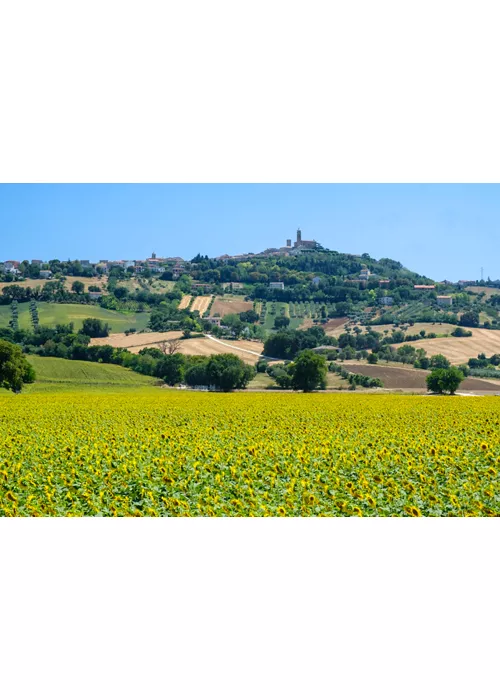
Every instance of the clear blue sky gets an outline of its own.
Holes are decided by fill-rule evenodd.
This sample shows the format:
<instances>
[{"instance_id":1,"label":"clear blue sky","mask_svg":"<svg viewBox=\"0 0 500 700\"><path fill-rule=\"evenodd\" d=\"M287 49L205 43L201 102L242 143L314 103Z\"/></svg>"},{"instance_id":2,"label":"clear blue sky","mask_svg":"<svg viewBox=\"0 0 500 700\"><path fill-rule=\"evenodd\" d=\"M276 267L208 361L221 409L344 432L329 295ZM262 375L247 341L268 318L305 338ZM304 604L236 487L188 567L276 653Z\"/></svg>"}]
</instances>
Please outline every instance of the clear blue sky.
<instances>
[{"instance_id":1,"label":"clear blue sky","mask_svg":"<svg viewBox=\"0 0 500 700\"><path fill-rule=\"evenodd\" d=\"M500 277L498 246L500 234L500 185L293 185L188 184L184 185L64 185L0 185L0 260L13 259L143 259L155 251L158 256L180 256L189 259L199 252L211 256L252 252L284 245L287 238L294 238L298 225L302 228L303 238L314 238L328 248L349 253L369 253L376 258L389 257L400 261L409 268L437 279L479 279L481 265L492 280Z\"/></svg>"}]
</instances>

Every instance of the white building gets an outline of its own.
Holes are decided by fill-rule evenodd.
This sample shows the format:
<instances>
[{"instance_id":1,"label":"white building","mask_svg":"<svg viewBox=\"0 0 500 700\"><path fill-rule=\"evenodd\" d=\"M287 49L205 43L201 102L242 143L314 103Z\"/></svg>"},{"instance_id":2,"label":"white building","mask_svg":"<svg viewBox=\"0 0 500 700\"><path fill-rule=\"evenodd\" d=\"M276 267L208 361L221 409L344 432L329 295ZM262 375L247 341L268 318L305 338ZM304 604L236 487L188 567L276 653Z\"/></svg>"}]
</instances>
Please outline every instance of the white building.
<instances>
[{"instance_id":1,"label":"white building","mask_svg":"<svg viewBox=\"0 0 500 700\"><path fill-rule=\"evenodd\" d=\"M316 286L320 286L319 285L321 281L321 278L317 276L316 276L312 279L312 283Z\"/></svg>"},{"instance_id":2,"label":"white building","mask_svg":"<svg viewBox=\"0 0 500 700\"><path fill-rule=\"evenodd\" d=\"M447 295L443 295L439 296L439 294L436 299L438 305L441 306L452 306L453 302L453 300L451 296Z\"/></svg>"},{"instance_id":3,"label":"white building","mask_svg":"<svg viewBox=\"0 0 500 700\"><path fill-rule=\"evenodd\" d=\"M382 305L386 305L390 306L393 305L394 302L392 297L388 296L385 296L380 298L380 302Z\"/></svg>"},{"instance_id":4,"label":"white building","mask_svg":"<svg viewBox=\"0 0 500 700\"><path fill-rule=\"evenodd\" d=\"M52 276L52 271L48 270L41 270L39 274L40 274L40 278L45 279L50 279Z\"/></svg>"},{"instance_id":5,"label":"white building","mask_svg":"<svg viewBox=\"0 0 500 700\"><path fill-rule=\"evenodd\" d=\"M282 282L270 282L269 284L269 288L272 289L277 289L284 290L284 283Z\"/></svg>"}]
</instances>

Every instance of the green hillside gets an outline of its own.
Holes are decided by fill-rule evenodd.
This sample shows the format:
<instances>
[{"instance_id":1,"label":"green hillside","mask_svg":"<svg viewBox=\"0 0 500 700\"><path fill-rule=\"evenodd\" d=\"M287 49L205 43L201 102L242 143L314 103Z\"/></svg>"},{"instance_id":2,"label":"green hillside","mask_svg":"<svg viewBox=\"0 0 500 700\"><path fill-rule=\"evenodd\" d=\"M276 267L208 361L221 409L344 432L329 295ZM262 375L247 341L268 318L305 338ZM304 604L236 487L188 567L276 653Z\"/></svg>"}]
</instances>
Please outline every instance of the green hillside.
<instances>
[{"instance_id":1,"label":"green hillside","mask_svg":"<svg viewBox=\"0 0 500 700\"><path fill-rule=\"evenodd\" d=\"M43 357L30 354L27 358L35 369L37 377L33 388L36 389L38 384L53 385L66 385L76 387L80 386L85 387L99 386L130 387L153 386L157 380L151 377L142 375L117 365L90 362L49 357Z\"/></svg>"},{"instance_id":2,"label":"green hillside","mask_svg":"<svg viewBox=\"0 0 500 700\"><path fill-rule=\"evenodd\" d=\"M40 301L37 305L40 325L53 327L57 324L73 322L76 330L80 329L84 319L91 317L99 319L109 324L113 333L123 332L132 327L141 330L146 329L151 314L145 312L139 313L123 313L102 308L98 306L81 304L60 304ZM29 308L29 302L18 304L19 314L19 329L32 330ZM11 305L1 305L0 310L0 327L7 327L11 318Z\"/></svg>"}]
</instances>

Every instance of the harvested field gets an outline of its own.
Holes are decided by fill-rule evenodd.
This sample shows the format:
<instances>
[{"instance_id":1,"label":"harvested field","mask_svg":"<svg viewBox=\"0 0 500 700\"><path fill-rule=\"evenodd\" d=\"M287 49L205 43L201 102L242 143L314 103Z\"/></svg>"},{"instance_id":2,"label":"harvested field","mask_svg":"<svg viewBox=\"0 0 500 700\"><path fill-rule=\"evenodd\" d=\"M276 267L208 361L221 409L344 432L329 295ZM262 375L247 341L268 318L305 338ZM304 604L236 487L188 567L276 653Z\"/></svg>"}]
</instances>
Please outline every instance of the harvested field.
<instances>
[{"instance_id":1,"label":"harvested field","mask_svg":"<svg viewBox=\"0 0 500 700\"><path fill-rule=\"evenodd\" d=\"M483 286L469 286L465 287L465 291L469 291L476 294L484 293L487 299L494 294L500 294L500 289L496 288L489 287Z\"/></svg>"},{"instance_id":2,"label":"harvested field","mask_svg":"<svg viewBox=\"0 0 500 700\"><path fill-rule=\"evenodd\" d=\"M193 299L190 309L190 311L198 311L201 318L205 312L208 308L210 304L212 296L198 296Z\"/></svg>"},{"instance_id":3,"label":"harvested field","mask_svg":"<svg viewBox=\"0 0 500 700\"><path fill-rule=\"evenodd\" d=\"M184 295L181 300L178 307L180 310L189 308L190 304L191 304L192 296L190 295Z\"/></svg>"},{"instance_id":4,"label":"harvested field","mask_svg":"<svg viewBox=\"0 0 500 700\"><path fill-rule=\"evenodd\" d=\"M229 353L235 354L249 364L255 364L263 351L263 343L241 340L219 340L207 337L183 339L179 349L182 354L189 355L201 355L206 356L214 354ZM159 347L160 341L182 338L181 330L161 333L140 333L127 336L123 333L113 334L107 337L91 339L90 345L110 345L117 348L127 349L136 355L142 349L148 347Z\"/></svg>"},{"instance_id":5,"label":"harvested field","mask_svg":"<svg viewBox=\"0 0 500 700\"><path fill-rule=\"evenodd\" d=\"M343 326L350 320L346 317L337 318L331 319L325 324L320 326L325 330L326 335L331 336L337 336L343 332L344 332Z\"/></svg>"},{"instance_id":6,"label":"harvested field","mask_svg":"<svg viewBox=\"0 0 500 700\"><path fill-rule=\"evenodd\" d=\"M400 368L392 366L385 366L384 364L374 365L364 364L352 362L344 362L345 370L381 379L386 389L416 389L427 390L425 379L429 372L412 368ZM500 395L500 384L475 378L467 377L460 386L459 391L486 392L498 392Z\"/></svg>"},{"instance_id":7,"label":"harvested field","mask_svg":"<svg viewBox=\"0 0 500 700\"><path fill-rule=\"evenodd\" d=\"M37 287L43 287L48 281L52 281L54 280L32 279L28 279L23 281L5 282L0 282L0 293L3 288L15 285L24 288L29 287L33 289Z\"/></svg>"},{"instance_id":8,"label":"harvested field","mask_svg":"<svg viewBox=\"0 0 500 700\"><path fill-rule=\"evenodd\" d=\"M253 309L253 303L249 301L245 301L243 297L238 297L231 296L227 297L216 297L211 310L211 315L217 314L221 317L225 316L225 315L234 313L236 314Z\"/></svg>"},{"instance_id":9,"label":"harvested field","mask_svg":"<svg viewBox=\"0 0 500 700\"><path fill-rule=\"evenodd\" d=\"M105 291L108 277L104 276L100 278L98 277L69 276L67 276L65 283L65 289L71 290L72 284L76 281L83 283L85 288L84 291L87 292L89 286L96 286L100 287L101 291ZM32 280L32 282L36 282L36 280Z\"/></svg>"},{"instance_id":10,"label":"harvested field","mask_svg":"<svg viewBox=\"0 0 500 700\"><path fill-rule=\"evenodd\" d=\"M168 340L182 337L182 331L171 331L169 332L135 333L128 336L124 333L111 334L107 337L97 338L92 338L89 344L98 346L107 345L117 348L128 349L133 352L137 352L144 347L152 347L163 340Z\"/></svg>"},{"instance_id":11,"label":"harvested field","mask_svg":"<svg viewBox=\"0 0 500 700\"><path fill-rule=\"evenodd\" d=\"M428 356L438 354L442 354L449 359L452 364L461 364L483 352L488 356L498 353L500 353L500 330L496 330L477 328L470 328L473 334L471 337L459 338L452 337L446 338L440 338L417 341L413 341L407 344L424 349ZM397 344L392 346L396 349L400 345Z\"/></svg>"}]
</instances>

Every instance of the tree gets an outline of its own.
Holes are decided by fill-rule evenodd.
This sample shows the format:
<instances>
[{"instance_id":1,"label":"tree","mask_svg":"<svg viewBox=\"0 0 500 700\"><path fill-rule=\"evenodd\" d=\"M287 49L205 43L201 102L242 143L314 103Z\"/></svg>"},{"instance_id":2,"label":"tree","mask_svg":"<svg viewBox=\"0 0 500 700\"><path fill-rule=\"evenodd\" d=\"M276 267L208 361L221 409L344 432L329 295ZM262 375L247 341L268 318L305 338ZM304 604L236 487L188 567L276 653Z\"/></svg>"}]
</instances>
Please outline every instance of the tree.
<instances>
[{"instance_id":1,"label":"tree","mask_svg":"<svg viewBox=\"0 0 500 700\"><path fill-rule=\"evenodd\" d=\"M163 340L158 343L160 350L166 355L172 355L178 352L182 342L180 338L175 338L173 339Z\"/></svg>"},{"instance_id":2,"label":"tree","mask_svg":"<svg viewBox=\"0 0 500 700\"><path fill-rule=\"evenodd\" d=\"M250 380L255 376L255 370L250 366L246 364L239 358L233 354L229 354L212 355L208 361L206 371L208 383L223 391L230 391L236 388L245 388Z\"/></svg>"},{"instance_id":3,"label":"tree","mask_svg":"<svg viewBox=\"0 0 500 700\"><path fill-rule=\"evenodd\" d=\"M369 354L367 360L369 364L377 364L378 362L378 356L377 354L372 352L372 353Z\"/></svg>"},{"instance_id":4,"label":"tree","mask_svg":"<svg viewBox=\"0 0 500 700\"><path fill-rule=\"evenodd\" d=\"M72 288L71 286L72 291L78 294L82 294L83 293L85 289L85 284L78 280L75 280L72 284Z\"/></svg>"},{"instance_id":5,"label":"tree","mask_svg":"<svg viewBox=\"0 0 500 700\"><path fill-rule=\"evenodd\" d=\"M98 319L92 318L88 318L83 321L82 326L82 334L86 335L92 338L99 337L107 337L109 334L109 325Z\"/></svg>"},{"instance_id":6,"label":"tree","mask_svg":"<svg viewBox=\"0 0 500 700\"><path fill-rule=\"evenodd\" d=\"M480 319L478 311L474 311L470 310L472 311L467 311L462 314L459 321L459 326L478 327L479 325Z\"/></svg>"},{"instance_id":7,"label":"tree","mask_svg":"<svg viewBox=\"0 0 500 700\"><path fill-rule=\"evenodd\" d=\"M172 386L182 381L184 377L185 365L186 365L185 358L182 354L178 353L167 355L158 362L155 373L159 377L163 379L165 383Z\"/></svg>"},{"instance_id":8,"label":"tree","mask_svg":"<svg viewBox=\"0 0 500 700\"><path fill-rule=\"evenodd\" d=\"M429 392L430 391L441 394L447 392L453 395L465 377L457 367L451 367L447 369L434 369L426 378L427 387Z\"/></svg>"},{"instance_id":9,"label":"tree","mask_svg":"<svg viewBox=\"0 0 500 700\"><path fill-rule=\"evenodd\" d=\"M288 370L292 377L291 382L292 389L308 392L318 388L326 388L327 363L324 357L310 350L305 350L299 353L295 361Z\"/></svg>"},{"instance_id":10,"label":"tree","mask_svg":"<svg viewBox=\"0 0 500 700\"><path fill-rule=\"evenodd\" d=\"M447 369L450 367L450 363L448 359L442 354L437 354L430 357L430 367L438 369Z\"/></svg>"},{"instance_id":11,"label":"tree","mask_svg":"<svg viewBox=\"0 0 500 700\"><path fill-rule=\"evenodd\" d=\"M24 356L19 346L4 340L0 340L0 387L11 390L15 393L19 393L25 383L33 383L36 377L34 369Z\"/></svg>"},{"instance_id":12,"label":"tree","mask_svg":"<svg viewBox=\"0 0 500 700\"><path fill-rule=\"evenodd\" d=\"M274 328L279 329L285 328L289 326L290 324L290 320L288 317L282 316L284 317L276 317L274 321Z\"/></svg>"}]
</instances>

